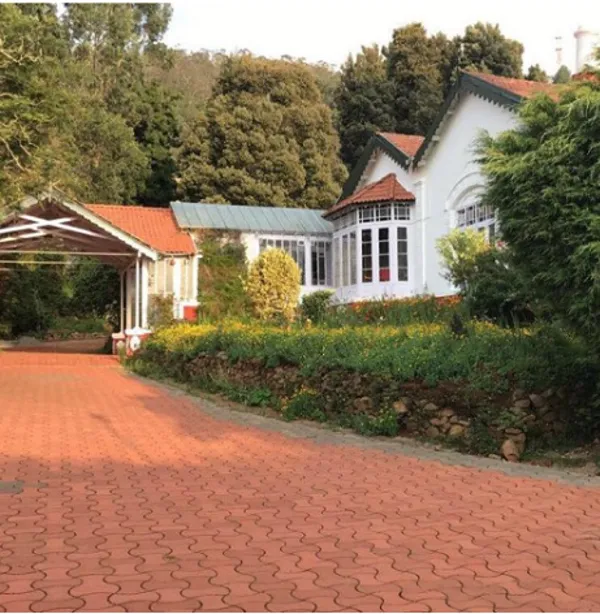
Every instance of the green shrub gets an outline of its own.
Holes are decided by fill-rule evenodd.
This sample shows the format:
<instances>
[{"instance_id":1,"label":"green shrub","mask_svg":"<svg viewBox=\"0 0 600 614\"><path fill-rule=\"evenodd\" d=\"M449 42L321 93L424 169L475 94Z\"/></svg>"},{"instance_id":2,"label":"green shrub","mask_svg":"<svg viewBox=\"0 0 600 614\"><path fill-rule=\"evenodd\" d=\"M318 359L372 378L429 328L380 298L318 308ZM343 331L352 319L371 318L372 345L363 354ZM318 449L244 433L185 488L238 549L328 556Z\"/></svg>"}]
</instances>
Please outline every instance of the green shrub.
<instances>
[{"instance_id":1,"label":"green shrub","mask_svg":"<svg viewBox=\"0 0 600 614\"><path fill-rule=\"evenodd\" d=\"M322 405L322 399L319 394L313 391L302 390L293 397L289 401L284 407L282 413L283 417L288 420L305 419L324 422L327 418Z\"/></svg>"},{"instance_id":2,"label":"green shrub","mask_svg":"<svg viewBox=\"0 0 600 614\"><path fill-rule=\"evenodd\" d=\"M444 275L447 280L464 292L473 278L475 266L479 256L491 249L484 234L472 228L462 229L457 228L437 241L437 251L441 258L443 267L445 271Z\"/></svg>"},{"instance_id":3,"label":"green shrub","mask_svg":"<svg viewBox=\"0 0 600 614\"><path fill-rule=\"evenodd\" d=\"M270 321L282 320L290 323L295 317L299 299L301 274L298 266L291 256L283 250L270 248L261 253L250 267L245 287L255 315L259 320Z\"/></svg>"},{"instance_id":4,"label":"green shrub","mask_svg":"<svg viewBox=\"0 0 600 614\"><path fill-rule=\"evenodd\" d=\"M597 367L582 343L554 327L540 326L527 330L509 330L485 323L468 324L468 336L456 337L446 324L415 325L401 328L385 327L366 327L331 329L318 328L285 330L277 327L228 323L226 327L206 325L181 325L159 330L145 343L139 355L145 360L157 363L178 378L189 362L202 353L213 355L223 351L233 363L239 360L258 360L267 368L288 364L298 366L306 377L323 371L338 369L390 378L398 382L421 381L431 386L444 381L462 381L472 389L500 393L516 385L529 390L596 381Z\"/></svg>"},{"instance_id":5,"label":"green shrub","mask_svg":"<svg viewBox=\"0 0 600 614\"><path fill-rule=\"evenodd\" d=\"M464 293L465 304L471 316L480 319L487 319L506 326L529 324L534 321L534 313L531 306L532 300L522 276L518 272L512 265L508 251L494 248L478 255L475 259L471 275Z\"/></svg>"},{"instance_id":6,"label":"green shrub","mask_svg":"<svg viewBox=\"0 0 600 614\"><path fill-rule=\"evenodd\" d=\"M170 325L174 323L173 306L173 294L169 294L165 296L157 295L152 295L149 297L148 308L148 320L149 326L153 329Z\"/></svg>"},{"instance_id":7,"label":"green shrub","mask_svg":"<svg viewBox=\"0 0 600 614\"><path fill-rule=\"evenodd\" d=\"M437 297L428 295L399 299L384 299L331 306L324 320L325 325L334 328L345 326L383 325L398 326L405 326L413 324L420 324L450 322L455 314L459 313L463 317L467 317L467 311L459 296Z\"/></svg>"},{"instance_id":8,"label":"green shrub","mask_svg":"<svg viewBox=\"0 0 600 614\"><path fill-rule=\"evenodd\" d=\"M245 247L240 243L229 241L221 241L214 237L205 237L202 242L202 257L199 268L199 312L202 318L209 320L216 320L225 317L242 317L248 314L250 310L249 302L243 285L247 274L247 266L245 254Z\"/></svg>"},{"instance_id":9,"label":"green shrub","mask_svg":"<svg viewBox=\"0 0 600 614\"><path fill-rule=\"evenodd\" d=\"M321 290L304 295L301 300L300 309L303 320L307 321L308 320L314 324L319 324L324 322L327 316L333 295L332 291Z\"/></svg>"}]
</instances>

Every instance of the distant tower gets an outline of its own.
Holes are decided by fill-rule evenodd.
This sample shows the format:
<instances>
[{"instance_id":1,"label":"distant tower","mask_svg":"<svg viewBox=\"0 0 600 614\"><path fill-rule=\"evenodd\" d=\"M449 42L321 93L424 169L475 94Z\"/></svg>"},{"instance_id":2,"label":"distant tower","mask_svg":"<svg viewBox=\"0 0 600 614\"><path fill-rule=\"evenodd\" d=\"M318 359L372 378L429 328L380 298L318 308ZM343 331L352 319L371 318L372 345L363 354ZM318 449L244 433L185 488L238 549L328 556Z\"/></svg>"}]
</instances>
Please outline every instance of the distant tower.
<instances>
[{"instance_id":1,"label":"distant tower","mask_svg":"<svg viewBox=\"0 0 600 614\"><path fill-rule=\"evenodd\" d=\"M562 36L555 36L556 44L556 59L557 71L563 64L563 41Z\"/></svg>"},{"instance_id":2,"label":"distant tower","mask_svg":"<svg viewBox=\"0 0 600 614\"><path fill-rule=\"evenodd\" d=\"M595 46L598 44L598 34L592 31L584 29L581 25L574 34L576 41L576 59L575 72L579 73L585 64L593 62L594 59L593 54Z\"/></svg>"}]
</instances>

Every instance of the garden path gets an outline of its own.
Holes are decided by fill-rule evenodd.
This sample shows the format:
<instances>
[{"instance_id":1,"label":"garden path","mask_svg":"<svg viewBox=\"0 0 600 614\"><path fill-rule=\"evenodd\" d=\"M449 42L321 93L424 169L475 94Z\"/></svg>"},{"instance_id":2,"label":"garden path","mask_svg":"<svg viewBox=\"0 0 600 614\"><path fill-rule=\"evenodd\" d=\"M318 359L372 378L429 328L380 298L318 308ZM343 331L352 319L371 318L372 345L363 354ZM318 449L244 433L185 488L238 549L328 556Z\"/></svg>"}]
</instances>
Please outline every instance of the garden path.
<instances>
[{"instance_id":1,"label":"garden path","mask_svg":"<svg viewBox=\"0 0 600 614\"><path fill-rule=\"evenodd\" d=\"M600 489L597 482L541 470L430 451L406 443L373 441L304 424L290 424L234 411L225 404L189 396L127 375L110 356L5 351L0 357L0 611L196 611L455 611L567 611L600 609Z\"/></svg>"}]
</instances>

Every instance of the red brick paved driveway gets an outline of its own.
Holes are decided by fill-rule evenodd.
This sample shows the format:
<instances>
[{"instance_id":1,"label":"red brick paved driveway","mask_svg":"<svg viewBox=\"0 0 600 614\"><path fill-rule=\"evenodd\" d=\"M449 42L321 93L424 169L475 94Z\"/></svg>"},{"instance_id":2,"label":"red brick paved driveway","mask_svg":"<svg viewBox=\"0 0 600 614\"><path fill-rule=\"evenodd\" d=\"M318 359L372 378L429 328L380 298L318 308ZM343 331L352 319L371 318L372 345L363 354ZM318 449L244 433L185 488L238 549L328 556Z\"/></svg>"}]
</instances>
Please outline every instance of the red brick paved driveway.
<instances>
[{"instance_id":1,"label":"red brick paved driveway","mask_svg":"<svg viewBox=\"0 0 600 614\"><path fill-rule=\"evenodd\" d=\"M276 432L297 427L278 423L270 430L212 417L194 401L125 375L111 357L7 353L0 355L0 481L20 480L21 493L0 492L0 610L190 611L194 610L275 611L433 611L598 610L600 606L600 490L450 465L352 445L336 445Z\"/></svg>"}]
</instances>

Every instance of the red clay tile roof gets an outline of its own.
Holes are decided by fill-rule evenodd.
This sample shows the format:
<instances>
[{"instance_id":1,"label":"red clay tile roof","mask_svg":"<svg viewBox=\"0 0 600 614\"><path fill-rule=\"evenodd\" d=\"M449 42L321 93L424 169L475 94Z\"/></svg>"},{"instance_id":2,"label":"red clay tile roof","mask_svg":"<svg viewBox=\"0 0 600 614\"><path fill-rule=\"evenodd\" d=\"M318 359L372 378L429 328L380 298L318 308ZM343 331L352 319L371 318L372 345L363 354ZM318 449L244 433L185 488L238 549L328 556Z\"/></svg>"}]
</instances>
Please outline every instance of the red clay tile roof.
<instances>
[{"instance_id":1,"label":"red clay tile roof","mask_svg":"<svg viewBox=\"0 0 600 614\"><path fill-rule=\"evenodd\" d=\"M347 198L338 202L334 205L326 212L325 217L330 215L352 205L371 203L402 202L409 202L415 200L415 196L401 185L398 181L394 173L390 173L381 179L373 183L368 184Z\"/></svg>"},{"instance_id":2,"label":"red clay tile roof","mask_svg":"<svg viewBox=\"0 0 600 614\"><path fill-rule=\"evenodd\" d=\"M498 76L480 72L468 71L469 74L507 91L523 98L527 98L540 93L545 93L549 95L553 98L558 98L558 94L560 90L559 86L549 83L539 82L522 79L518 79Z\"/></svg>"},{"instance_id":3,"label":"red clay tile roof","mask_svg":"<svg viewBox=\"0 0 600 614\"><path fill-rule=\"evenodd\" d=\"M168 253L180 253L191 254L196 252L193 240L190 235L178 227L171 209L151 207L114 205L88 204L86 208L107 221L124 232L159 252Z\"/></svg>"},{"instance_id":4,"label":"red clay tile roof","mask_svg":"<svg viewBox=\"0 0 600 614\"><path fill-rule=\"evenodd\" d=\"M380 132L379 135L387 140L404 153L410 157L414 156L423 142L424 138L423 136L384 132Z\"/></svg>"}]
</instances>

